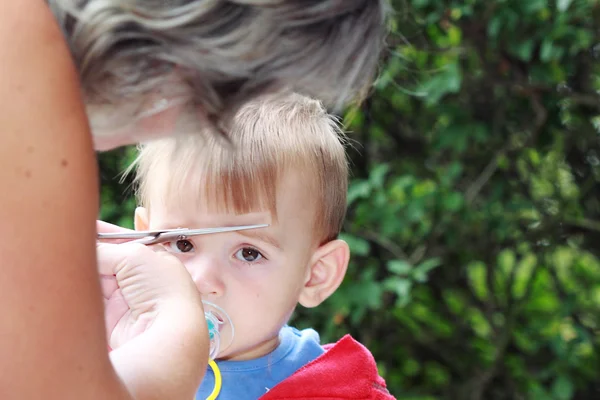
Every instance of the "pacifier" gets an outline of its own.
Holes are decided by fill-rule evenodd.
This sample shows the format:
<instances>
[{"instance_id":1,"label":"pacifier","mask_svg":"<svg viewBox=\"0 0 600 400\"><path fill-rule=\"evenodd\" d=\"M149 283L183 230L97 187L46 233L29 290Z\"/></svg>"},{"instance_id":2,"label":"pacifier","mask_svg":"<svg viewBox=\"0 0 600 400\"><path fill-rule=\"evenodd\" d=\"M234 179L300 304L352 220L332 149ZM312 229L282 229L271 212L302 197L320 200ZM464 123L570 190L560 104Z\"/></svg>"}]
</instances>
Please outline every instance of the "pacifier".
<instances>
[{"instance_id":1,"label":"pacifier","mask_svg":"<svg viewBox=\"0 0 600 400\"><path fill-rule=\"evenodd\" d=\"M205 316L208 328L210 343L209 359L213 360L231 345L234 335L234 329L233 324L230 318L224 310L216 305L207 301L203 301Z\"/></svg>"}]
</instances>

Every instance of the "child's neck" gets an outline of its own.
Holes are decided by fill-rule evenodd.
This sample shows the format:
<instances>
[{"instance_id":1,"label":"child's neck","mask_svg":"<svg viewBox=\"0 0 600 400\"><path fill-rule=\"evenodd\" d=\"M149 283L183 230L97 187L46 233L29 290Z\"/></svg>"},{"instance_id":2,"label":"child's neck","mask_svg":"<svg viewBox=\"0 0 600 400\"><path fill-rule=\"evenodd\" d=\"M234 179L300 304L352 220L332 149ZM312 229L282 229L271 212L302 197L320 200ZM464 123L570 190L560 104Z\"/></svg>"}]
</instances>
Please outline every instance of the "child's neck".
<instances>
[{"instance_id":1,"label":"child's neck","mask_svg":"<svg viewBox=\"0 0 600 400\"><path fill-rule=\"evenodd\" d=\"M242 352L240 352L233 354L229 355L219 360L228 361L244 361L259 358L268 354L275 350L280 342L278 334L277 336L260 343L253 347Z\"/></svg>"}]
</instances>

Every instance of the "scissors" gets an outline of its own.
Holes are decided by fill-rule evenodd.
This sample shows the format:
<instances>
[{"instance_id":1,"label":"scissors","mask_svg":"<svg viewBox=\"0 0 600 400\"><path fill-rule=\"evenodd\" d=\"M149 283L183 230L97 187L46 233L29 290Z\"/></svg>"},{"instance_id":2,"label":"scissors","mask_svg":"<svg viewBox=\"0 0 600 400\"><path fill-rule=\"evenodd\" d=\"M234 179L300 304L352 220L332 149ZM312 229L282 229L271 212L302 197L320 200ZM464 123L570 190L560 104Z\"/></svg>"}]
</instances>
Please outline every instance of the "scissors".
<instances>
[{"instance_id":1,"label":"scissors","mask_svg":"<svg viewBox=\"0 0 600 400\"><path fill-rule=\"evenodd\" d=\"M249 225L225 227L205 228L194 229L184 228L144 231L119 232L107 233L97 233L97 239L133 239L128 243L138 243L146 245L151 245L168 242L176 240L185 240L187 237L217 233L238 231L268 227L268 224L259 224L255 225Z\"/></svg>"}]
</instances>

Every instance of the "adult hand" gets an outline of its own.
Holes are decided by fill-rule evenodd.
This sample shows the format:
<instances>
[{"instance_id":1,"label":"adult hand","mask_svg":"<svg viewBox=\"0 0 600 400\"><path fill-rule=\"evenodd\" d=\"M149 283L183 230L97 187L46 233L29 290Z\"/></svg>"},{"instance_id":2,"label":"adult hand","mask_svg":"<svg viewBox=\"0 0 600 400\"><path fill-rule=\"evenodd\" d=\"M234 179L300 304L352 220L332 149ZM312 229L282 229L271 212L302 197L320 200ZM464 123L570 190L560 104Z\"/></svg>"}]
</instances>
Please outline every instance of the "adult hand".
<instances>
[{"instance_id":1,"label":"adult hand","mask_svg":"<svg viewBox=\"0 0 600 400\"><path fill-rule=\"evenodd\" d=\"M161 311L178 309L174 305L180 305L182 309L196 308L202 310L202 305L200 295L189 274L181 262L175 257L158 246L149 247L141 244L127 243L123 240L112 240L97 244L98 265L104 299L106 328L110 347L116 349L146 330ZM101 221L97 221L98 232L117 232L130 230Z\"/></svg>"},{"instance_id":2,"label":"adult hand","mask_svg":"<svg viewBox=\"0 0 600 400\"><path fill-rule=\"evenodd\" d=\"M201 297L191 277L181 262L159 246L147 246L135 243L106 243L97 243L98 264L105 304L105 319L110 347L114 350L110 354L115 369L135 398L171 398L173 392L189 394L199 386L208 362L209 340ZM116 232L125 229L99 221L96 228L100 232ZM153 377L150 385L148 377Z\"/></svg>"}]
</instances>

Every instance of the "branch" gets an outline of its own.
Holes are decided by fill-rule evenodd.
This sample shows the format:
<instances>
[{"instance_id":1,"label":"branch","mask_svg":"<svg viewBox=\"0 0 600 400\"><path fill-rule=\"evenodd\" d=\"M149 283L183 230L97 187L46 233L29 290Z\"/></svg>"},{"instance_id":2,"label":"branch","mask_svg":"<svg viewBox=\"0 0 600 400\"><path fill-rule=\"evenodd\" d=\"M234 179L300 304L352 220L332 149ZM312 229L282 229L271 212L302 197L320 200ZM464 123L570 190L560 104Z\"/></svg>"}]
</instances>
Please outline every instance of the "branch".
<instances>
[{"instance_id":1,"label":"branch","mask_svg":"<svg viewBox=\"0 0 600 400\"><path fill-rule=\"evenodd\" d=\"M413 265L419 263L423 258L427 252L428 247L426 246L428 245L419 245L410 256L409 258L409 262Z\"/></svg>"},{"instance_id":2,"label":"branch","mask_svg":"<svg viewBox=\"0 0 600 400\"><path fill-rule=\"evenodd\" d=\"M494 361L491 367L474 379L474 383L470 398L473 400L479 400L483 399L483 395L487 386L496 376L501 365L510 341L514 321L509 320L505 329L499 339L497 345L497 350Z\"/></svg>"},{"instance_id":3,"label":"branch","mask_svg":"<svg viewBox=\"0 0 600 400\"><path fill-rule=\"evenodd\" d=\"M362 235L367 239L372 241L392 254L396 259L405 260L409 260L409 258L400 246L388 239L383 237L372 231L367 231Z\"/></svg>"},{"instance_id":4,"label":"branch","mask_svg":"<svg viewBox=\"0 0 600 400\"><path fill-rule=\"evenodd\" d=\"M583 218L579 219L569 219L565 221L564 222L564 223L581 228L591 231L597 232L600 233L600 222Z\"/></svg>"},{"instance_id":5,"label":"branch","mask_svg":"<svg viewBox=\"0 0 600 400\"><path fill-rule=\"evenodd\" d=\"M475 180L467 189L465 193L465 201L469 206L474 200L485 185L491 178L498 168L498 159L504 152L507 146L505 146L496 153L481 173Z\"/></svg>"},{"instance_id":6,"label":"branch","mask_svg":"<svg viewBox=\"0 0 600 400\"><path fill-rule=\"evenodd\" d=\"M532 133L532 141L537 137L539 132L546 122L548 117L548 112L542 104L540 98L539 93L535 92L529 96L530 103L533 110L535 114L534 129Z\"/></svg>"},{"instance_id":7,"label":"branch","mask_svg":"<svg viewBox=\"0 0 600 400\"><path fill-rule=\"evenodd\" d=\"M575 104L588 106L598 108L596 109L600 110L600 96L589 95L581 94L572 94L572 95L565 97L565 99Z\"/></svg>"},{"instance_id":8,"label":"branch","mask_svg":"<svg viewBox=\"0 0 600 400\"><path fill-rule=\"evenodd\" d=\"M478 177L467 189L465 193L465 198L467 205L471 204L485 185L497 170L498 166L498 159L508 148L508 143L505 143L499 151L495 153L491 160ZM503 121L506 113L505 107L499 107L494 114L492 134L495 137L499 135L503 125Z\"/></svg>"}]
</instances>

